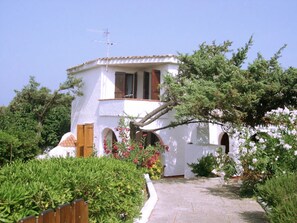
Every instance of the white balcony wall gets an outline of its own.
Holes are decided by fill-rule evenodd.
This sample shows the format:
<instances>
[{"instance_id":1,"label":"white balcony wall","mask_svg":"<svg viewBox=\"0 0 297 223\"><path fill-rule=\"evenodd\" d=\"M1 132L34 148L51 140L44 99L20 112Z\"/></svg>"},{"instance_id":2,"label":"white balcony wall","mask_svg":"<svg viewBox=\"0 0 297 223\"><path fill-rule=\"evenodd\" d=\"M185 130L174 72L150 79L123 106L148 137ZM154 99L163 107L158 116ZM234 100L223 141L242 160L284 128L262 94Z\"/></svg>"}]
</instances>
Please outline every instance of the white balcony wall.
<instances>
[{"instance_id":1,"label":"white balcony wall","mask_svg":"<svg viewBox=\"0 0 297 223\"><path fill-rule=\"evenodd\" d=\"M128 114L127 115L140 118L145 116L145 115L158 107L163 103L161 102L151 101L147 100L127 99L114 99L110 100L100 100L99 105L98 115L101 117L108 116L119 117L117 116L121 115Z\"/></svg>"}]
</instances>

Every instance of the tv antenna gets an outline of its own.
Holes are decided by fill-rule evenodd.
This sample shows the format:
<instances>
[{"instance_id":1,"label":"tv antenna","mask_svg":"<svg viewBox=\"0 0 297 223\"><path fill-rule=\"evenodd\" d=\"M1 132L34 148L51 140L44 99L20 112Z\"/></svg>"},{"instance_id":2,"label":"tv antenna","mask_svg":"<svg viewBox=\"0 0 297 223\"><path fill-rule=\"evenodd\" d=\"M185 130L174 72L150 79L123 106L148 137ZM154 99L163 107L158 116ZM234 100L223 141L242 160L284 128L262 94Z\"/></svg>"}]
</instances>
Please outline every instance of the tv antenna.
<instances>
[{"instance_id":1,"label":"tv antenna","mask_svg":"<svg viewBox=\"0 0 297 223\"><path fill-rule=\"evenodd\" d=\"M105 41L100 41L94 40L94 42L97 42L102 43L106 45L106 71L108 71L109 56L110 52L110 47L114 45L115 45L115 43L110 41L110 33L108 29L108 28L106 29L101 31L92 29L88 29L88 31L93 32L98 32L103 33L104 37L105 37Z\"/></svg>"}]
</instances>

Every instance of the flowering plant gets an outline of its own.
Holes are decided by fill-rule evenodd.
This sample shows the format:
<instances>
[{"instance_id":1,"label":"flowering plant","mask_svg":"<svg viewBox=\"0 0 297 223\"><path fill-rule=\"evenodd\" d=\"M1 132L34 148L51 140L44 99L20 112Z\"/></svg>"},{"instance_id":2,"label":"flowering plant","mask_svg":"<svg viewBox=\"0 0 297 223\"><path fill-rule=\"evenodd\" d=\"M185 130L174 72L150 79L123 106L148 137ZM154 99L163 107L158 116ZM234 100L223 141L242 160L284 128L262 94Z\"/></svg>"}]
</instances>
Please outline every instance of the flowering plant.
<instances>
[{"instance_id":1,"label":"flowering plant","mask_svg":"<svg viewBox=\"0 0 297 223\"><path fill-rule=\"evenodd\" d=\"M106 155L112 157L116 159L132 162L138 167L143 167L149 169L156 166L156 164L160 161L160 157L163 152L168 151L168 147L164 146L157 142L155 145L147 144L147 134L142 134L139 140L131 140L129 136L130 130L127 126L128 126L128 121L123 117L120 118L119 126L115 129L119 134L120 141L112 143L107 141L105 138L104 143L104 150ZM159 172L161 171L157 170Z\"/></svg>"},{"instance_id":2,"label":"flowering plant","mask_svg":"<svg viewBox=\"0 0 297 223\"><path fill-rule=\"evenodd\" d=\"M277 173L296 172L297 170L297 130L296 132L297 124L297 111L286 108L280 108L267 113L266 112L265 119L268 125L266 127L262 126L259 126L253 129L242 129L239 138L240 145L237 156L241 163L243 171L242 177L244 193L253 193L256 183L263 182Z\"/></svg>"},{"instance_id":3,"label":"flowering plant","mask_svg":"<svg viewBox=\"0 0 297 223\"><path fill-rule=\"evenodd\" d=\"M223 179L227 179L231 177L235 176L240 172L238 169L238 162L236 163L234 158L232 157L232 153L226 154L225 153L221 147L217 149L217 150L214 154L214 155L216 162L216 168L211 172L214 173L216 175L223 177L225 178Z\"/></svg>"}]
</instances>

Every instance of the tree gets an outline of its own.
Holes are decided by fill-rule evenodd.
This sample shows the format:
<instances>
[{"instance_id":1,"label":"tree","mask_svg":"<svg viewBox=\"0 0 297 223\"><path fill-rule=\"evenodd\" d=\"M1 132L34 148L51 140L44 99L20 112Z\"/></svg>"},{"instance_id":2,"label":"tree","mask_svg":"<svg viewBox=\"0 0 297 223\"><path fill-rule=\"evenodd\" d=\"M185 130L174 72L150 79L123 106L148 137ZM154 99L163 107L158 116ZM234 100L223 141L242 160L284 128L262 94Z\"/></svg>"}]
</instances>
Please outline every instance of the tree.
<instances>
[{"instance_id":1,"label":"tree","mask_svg":"<svg viewBox=\"0 0 297 223\"><path fill-rule=\"evenodd\" d=\"M165 106L159 108L150 113L140 121L131 123L131 138L138 128L143 128L146 123L151 123L162 115L174 108L176 120L169 125L161 128L175 127L182 124L186 124L194 122L210 122L222 124L243 125L252 127L261 124L266 124L264 117L266 112L279 107L290 106L296 107L297 103L297 69L292 67L286 69L282 68L278 60L284 47L283 47L270 58L267 61L260 53L254 61L246 65L247 61L247 55L251 47L253 42L251 37L245 46L233 51L231 49L232 43L228 41L218 45L214 42L209 45L204 43L200 45L198 50L194 51L192 55L186 54L180 54L178 58L180 62L178 76L167 75L162 86L165 92L161 99L165 102Z\"/></svg>"},{"instance_id":2,"label":"tree","mask_svg":"<svg viewBox=\"0 0 297 223\"><path fill-rule=\"evenodd\" d=\"M41 87L39 83L35 81L35 77L30 77L29 84L23 87L22 91L16 91L16 95L9 105L8 107L0 107L0 131L2 131L2 145L8 145L11 140L10 136L15 138L21 143L10 144L15 147L12 157L24 160L34 157L42 150L57 145L62 135L69 131L70 125L71 102L74 96L81 95L80 89L82 85L81 79L76 79L72 76L68 76L67 80L59 86L59 88L53 92L49 89L45 87ZM6 151L3 146L3 151Z\"/></svg>"}]
</instances>

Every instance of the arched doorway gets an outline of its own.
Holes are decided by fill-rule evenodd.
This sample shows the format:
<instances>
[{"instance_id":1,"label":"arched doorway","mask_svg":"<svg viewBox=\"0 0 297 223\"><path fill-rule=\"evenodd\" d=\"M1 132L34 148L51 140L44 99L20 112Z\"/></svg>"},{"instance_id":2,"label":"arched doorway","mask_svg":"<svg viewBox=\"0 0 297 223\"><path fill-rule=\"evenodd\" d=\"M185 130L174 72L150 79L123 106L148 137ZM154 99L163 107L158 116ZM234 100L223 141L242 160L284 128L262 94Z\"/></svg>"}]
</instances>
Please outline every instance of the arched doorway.
<instances>
[{"instance_id":1,"label":"arched doorway","mask_svg":"<svg viewBox=\"0 0 297 223\"><path fill-rule=\"evenodd\" d=\"M136 133L136 140L139 141L143 139L145 141L143 142L145 147L149 145L153 145L153 146L157 144L157 143L162 144L163 144L159 137L153 132L147 131L140 131Z\"/></svg>"},{"instance_id":2,"label":"arched doorway","mask_svg":"<svg viewBox=\"0 0 297 223\"><path fill-rule=\"evenodd\" d=\"M221 139L220 145L224 145L225 147L225 153L228 154L229 152L229 137L227 133L224 133Z\"/></svg>"},{"instance_id":3,"label":"arched doorway","mask_svg":"<svg viewBox=\"0 0 297 223\"><path fill-rule=\"evenodd\" d=\"M116 136L114 132L111 129L107 128L102 132L103 140L103 144L104 152L105 154L109 154L111 151L112 145L116 142L118 141Z\"/></svg>"}]
</instances>

